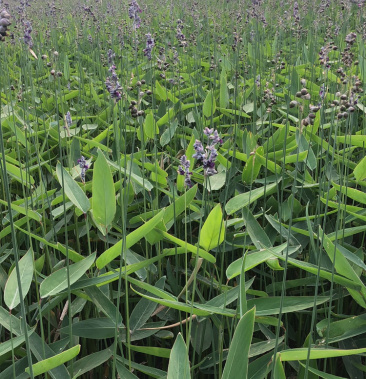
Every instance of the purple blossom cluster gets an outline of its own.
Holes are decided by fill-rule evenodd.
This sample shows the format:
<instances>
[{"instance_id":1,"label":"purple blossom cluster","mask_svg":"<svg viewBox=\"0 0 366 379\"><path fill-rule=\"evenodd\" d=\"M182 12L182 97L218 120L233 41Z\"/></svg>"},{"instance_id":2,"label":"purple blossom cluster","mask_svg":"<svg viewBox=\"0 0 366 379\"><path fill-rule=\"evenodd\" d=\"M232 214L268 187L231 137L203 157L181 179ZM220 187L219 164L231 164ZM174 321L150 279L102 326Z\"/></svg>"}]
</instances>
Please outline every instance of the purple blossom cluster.
<instances>
[{"instance_id":1,"label":"purple blossom cluster","mask_svg":"<svg viewBox=\"0 0 366 379\"><path fill-rule=\"evenodd\" d=\"M138 4L136 0L132 0L130 4L129 5L129 9L128 11L129 17L132 21L133 19L133 28L135 29L139 28L141 24L141 20L138 13L141 13L142 11Z\"/></svg>"},{"instance_id":2,"label":"purple blossom cluster","mask_svg":"<svg viewBox=\"0 0 366 379\"><path fill-rule=\"evenodd\" d=\"M195 153L192 157L196 159L198 163L202 163L202 166L204 170L204 174L206 177L211 176L217 174L215 167L216 159L218 155L215 145L224 143L220 137L217 131L212 128L211 129L207 127L204 129L204 133L208 138L208 143L205 148L200 140L196 140L193 146ZM180 160L180 165L178 168L178 173L185 176L185 183L188 187L192 186L191 182L191 178L192 172L189 171L190 166L190 162L184 154Z\"/></svg>"},{"instance_id":3,"label":"purple blossom cluster","mask_svg":"<svg viewBox=\"0 0 366 379\"><path fill-rule=\"evenodd\" d=\"M25 44L28 45L29 48L32 48L33 46L33 41L31 35L32 29L33 31L31 23L29 21L25 21L24 26L25 24L24 37L23 39Z\"/></svg>"},{"instance_id":4,"label":"purple blossom cluster","mask_svg":"<svg viewBox=\"0 0 366 379\"><path fill-rule=\"evenodd\" d=\"M209 142L205 149L204 149L201 141L197 140L196 141L193 146L196 152L193 156L193 158L196 158L198 162L202 162L203 167L205 176L211 176L216 174L217 172L215 169L215 164L217 156L217 151L215 147L216 144L222 144L222 140L219 135L217 131L212 128L205 127L204 134L209 138Z\"/></svg>"},{"instance_id":5,"label":"purple blossom cluster","mask_svg":"<svg viewBox=\"0 0 366 379\"><path fill-rule=\"evenodd\" d=\"M107 76L105 83L107 90L110 94L111 98L116 100L114 101L118 102L120 99L121 101L122 96L121 92L122 88L118 80L118 78L115 69L116 71L116 67L113 63L109 68L109 72L112 74L108 77Z\"/></svg>"},{"instance_id":6,"label":"purple blossom cluster","mask_svg":"<svg viewBox=\"0 0 366 379\"><path fill-rule=\"evenodd\" d=\"M86 160L84 156L80 156L82 157L77 161L81 170L81 171L80 175L83 182L84 184L85 182L85 176L86 172L89 167Z\"/></svg>"},{"instance_id":7,"label":"purple blossom cluster","mask_svg":"<svg viewBox=\"0 0 366 379\"><path fill-rule=\"evenodd\" d=\"M191 177L192 173L191 171L190 173L190 160L187 160L187 159L186 155L183 155L180 160L181 165L178 167L178 171L179 175L183 175L185 176L185 180L184 182L187 187L192 187Z\"/></svg>"},{"instance_id":8,"label":"purple blossom cluster","mask_svg":"<svg viewBox=\"0 0 366 379\"><path fill-rule=\"evenodd\" d=\"M67 126L70 127L72 123L72 120L71 115L69 110L66 114L65 119L66 117Z\"/></svg>"},{"instance_id":9,"label":"purple blossom cluster","mask_svg":"<svg viewBox=\"0 0 366 379\"><path fill-rule=\"evenodd\" d=\"M150 60L152 59L151 52L152 54L152 49L155 45L154 39L152 37L150 33L146 34L147 39L146 42L146 47L143 51L145 56Z\"/></svg>"}]
</instances>

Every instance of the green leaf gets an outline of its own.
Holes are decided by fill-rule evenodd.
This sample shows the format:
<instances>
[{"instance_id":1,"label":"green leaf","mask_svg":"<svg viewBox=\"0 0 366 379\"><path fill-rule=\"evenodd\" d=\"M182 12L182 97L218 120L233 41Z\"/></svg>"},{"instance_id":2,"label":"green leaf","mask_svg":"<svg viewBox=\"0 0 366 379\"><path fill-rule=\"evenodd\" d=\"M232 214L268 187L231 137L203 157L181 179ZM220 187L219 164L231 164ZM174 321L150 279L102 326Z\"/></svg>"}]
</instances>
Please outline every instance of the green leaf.
<instances>
[{"instance_id":1,"label":"green leaf","mask_svg":"<svg viewBox=\"0 0 366 379\"><path fill-rule=\"evenodd\" d=\"M70 66L68 56L69 55L65 54L64 63L64 76L65 80L69 80L70 78Z\"/></svg>"},{"instance_id":2,"label":"green leaf","mask_svg":"<svg viewBox=\"0 0 366 379\"><path fill-rule=\"evenodd\" d=\"M20 280L22 292L23 299L25 298L30 288L32 282L33 272L33 253L30 248L27 253L19 260L19 266ZM7 306L10 310L14 309L21 301L19 293L19 289L17 277L16 268L14 267L6 283L4 293L4 301Z\"/></svg>"},{"instance_id":3,"label":"green leaf","mask_svg":"<svg viewBox=\"0 0 366 379\"><path fill-rule=\"evenodd\" d=\"M249 361L248 356L253 333L255 317L255 307L254 307L243 315L238 324L235 330L233 338L229 348L229 352L222 377L222 379L229 379L242 377L243 378L247 378L248 370L248 363Z\"/></svg>"},{"instance_id":4,"label":"green leaf","mask_svg":"<svg viewBox=\"0 0 366 379\"><path fill-rule=\"evenodd\" d=\"M276 247L262 249L248 253L245 258L245 265L244 270L247 271L268 260L273 258L273 255L277 256L288 247L288 243L286 242ZM240 258L229 265L226 270L226 274L229 279L231 279L239 275L240 275L243 261L243 258ZM301 247L299 246L295 247L289 247L291 253L292 253L298 250Z\"/></svg>"},{"instance_id":5,"label":"green leaf","mask_svg":"<svg viewBox=\"0 0 366 379\"><path fill-rule=\"evenodd\" d=\"M187 348L181 333L179 333L176 339L171 352L168 368L167 379L191 379L189 361L188 357Z\"/></svg>"},{"instance_id":6,"label":"green leaf","mask_svg":"<svg viewBox=\"0 0 366 379\"><path fill-rule=\"evenodd\" d=\"M310 354L309 359L322 359L326 358L339 357L353 355L366 353L366 348L352 349L342 349L320 348L314 348L310 350ZM308 356L308 348L295 348L293 349L285 350L278 353L280 356L282 361L287 361L306 360Z\"/></svg>"},{"instance_id":7,"label":"green leaf","mask_svg":"<svg viewBox=\"0 0 366 379\"><path fill-rule=\"evenodd\" d=\"M103 268L107 264L117 257L121 255L122 251L122 246L124 249L128 249L140 240L150 231L162 220L165 210L164 208L156 215L150 220L126 236L125 242L123 239L118 242L113 246L102 253L100 257L96 260L96 264L99 269Z\"/></svg>"},{"instance_id":8,"label":"green leaf","mask_svg":"<svg viewBox=\"0 0 366 379\"><path fill-rule=\"evenodd\" d=\"M11 209L30 218L31 219L38 221L36 222L40 222L42 221L42 217L39 213L28 208L27 208L11 203ZM8 202L4 201L5 200L0 199L0 204L1 204L7 207L8 206Z\"/></svg>"},{"instance_id":9,"label":"green leaf","mask_svg":"<svg viewBox=\"0 0 366 379\"><path fill-rule=\"evenodd\" d=\"M242 212L245 225L248 233L251 239L253 244L255 245L257 249L261 250L263 248L269 248L273 246L269 238L263 229L255 218L251 212L248 207L244 207Z\"/></svg>"},{"instance_id":10,"label":"green leaf","mask_svg":"<svg viewBox=\"0 0 366 379\"><path fill-rule=\"evenodd\" d=\"M68 287L68 281L67 279L69 270L69 280L70 285L71 285L81 278L84 273L90 268L94 261L96 256L96 252L95 252L83 260L71 265L69 265L69 269L65 267L53 273L49 276L41 283L40 288L40 295L42 299L49 296L55 295L62 291Z\"/></svg>"},{"instance_id":11,"label":"green leaf","mask_svg":"<svg viewBox=\"0 0 366 379\"><path fill-rule=\"evenodd\" d=\"M266 194L267 195L271 194L277 190L278 184L281 179L273 183L247 192L236 196L228 201L225 207L226 212L229 216L242 208L249 205L255 201L262 197Z\"/></svg>"},{"instance_id":12,"label":"green leaf","mask_svg":"<svg viewBox=\"0 0 366 379\"><path fill-rule=\"evenodd\" d=\"M248 308L256 306L256 313L258 316L262 316L279 314L281 306L282 304L282 307L281 314L299 311L305 309L314 307L314 296L287 296L283 298L283 301L281 305L281 296L275 297L270 297L250 299L247 302ZM322 304L329 300L329 296L317 296L315 300L316 300L316 305Z\"/></svg>"},{"instance_id":13,"label":"green leaf","mask_svg":"<svg viewBox=\"0 0 366 379\"><path fill-rule=\"evenodd\" d=\"M154 140L158 135L159 133L159 129L155 122L154 117L152 113L148 113L146 116L145 121L143 125L143 130L147 137Z\"/></svg>"},{"instance_id":14,"label":"green leaf","mask_svg":"<svg viewBox=\"0 0 366 379\"><path fill-rule=\"evenodd\" d=\"M352 289L347 288L352 297L363 307L366 308L366 287L362 281L356 273L351 265L345 257L340 250L330 239L323 231L319 225L319 238L322 239L324 248L329 258L333 264L338 274L342 275L347 278L360 285L362 290L356 291Z\"/></svg>"},{"instance_id":15,"label":"green leaf","mask_svg":"<svg viewBox=\"0 0 366 379\"><path fill-rule=\"evenodd\" d=\"M325 373L312 367L308 367L309 372L316 375L313 375L314 378L318 378L331 379L347 379L347 378L334 375L327 373ZM298 363L304 368L307 366L301 362ZM308 375L308 379L310 376L311 375Z\"/></svg>"},{"instance_id":16,"label":"green leaf","mask_svg":"<svg viewBox=\"0 0 366 379\"><path fill-rule=\"evenodd\" d=\"M274 379L286 379L286 377L284 369L280 358L280 354L277 354L276 356L274 369L273 373L274 375Z\"/></svg>"},{"instance_id":17,"label":"green leaf","mask_svg":"<svg viewBox=\"0 0 366 379\"><path fill-rule=\"evenodd\" d=\"M22 344L25 340L25 335L20 335L22 336L14 337L13 337L9 340L0 344L0 357L5 354L15 349ZM30 331L32 332L28 332L28 336L30 336L33 332L34 330Z\"/></svg>"},{"instance_id":18,"label":"green leaf","mask_svg":"<svg viewBox=\"0 0 366 379\"><path fill-rule=\"evenodd\" d=\"M201 230L199 238L199 244L204 250L209 251L220 245L224 241L225 235L225 225L224 225L222 209L220 204L217 204L208 216Z\"/></svg>"},{"instance_id":19,"label":"green leaf","mask_svg":"<svg viewBox=\"0 0 366 379\"><path fill-rule=\"evenodd\" d=\"M80 376L88 372L101 365L105 362L111 357L113 353L111 349L107 348L107 349L99 351L95 353L86 356L78 360L74 363L72 368L73 370L73 379L75 379Z\"/></svg>"},{"instance_id":20,"label":"green leaf","mask_svg":"<svg viewBox=\"0 0 366 379\"><path fill-rule=\"evenodd\" d=\"M171 140L174 135L176 130L178 126L178 121L176 120L174 120L166 129L162 134L160 138L160 142L161 146L164 146L168 144Z\"/></svg>"},{"instance_id":21,"label":"green leaf","mask_svg":"<svg viewBox=\"0 0 366 379\"><path fill-rule=\"evenodd\" d=\"M125 379L138 379L138 377L136 376L124 366L121 362L117 361L116 362L116 367L119 377Z\"/></svg>"},{"instance_id":22,"label":"green leaf","mask_svg":"<svg viewBox=\"0 0 366 379\"><path fill-rule=\"evenodd\" d=\"M98 149L98 157L94 165L92 187L93 198L92 203L92 210L93 218L103 235L107 235L108 228L111 224L114 218L116 211L116 206L115 189L112 175L106 159L103 153Z\"/></svg>"},{"instance_id":23,"label":"green leaf","mask_svg":"<svg viewBox=\"0 0 366 379\"><path fill-rule=\"evenodd\" d=\"M66 362L69 361L78 355L80 351L81 345L77 345L63 352L52 357L38 362L32 365L33 375L35 376L40 375L49 371L56 367L61 365ZM30 371L28 366L25 370L29 375Z\"/></svg>"},{"instance_id":24,"label":"green leaf","mask_svg":"<svg viewBox=\"0 0 366 379\"><path fill-rule=\"evenodd\" d=\"M204 101L203 106L203 114L207 117L211 117L215 112L216 108L216 104L214 96L212 91L209 91Z\"/></svg>"},{"instance_id":25,"label":"green leaf","mask_svg":"<svg viewBox=\"0 0 366 379\"><path fill-rule=\"evenodd\" d=\"M357 181L360 181L365 179L366 177L366 157L364 157L357 165L355 169L354 170L354 174Z\"/></svg>"},{"instance_id":26,"label":"green leaf","mask_svg":"<svg viewBox=\"0 0 366 379\"><path fill-rule=\"evenodd\" d=\"M130 316L130 320L129 325L131 332L140 328L146 323L156 308L156 303L150 301L142 297L134 308ZM161 277L154 286L160 289L163 289L165 284L165 277Z\"/></svg>"},{"instance_id":27,"label":"green leaf","mask_svg":"<svg viewBox=\"0 0 366 379\"><path fill-rule=\"evenodd\" d=\"M102 312L112 320L118 325L122 325L122 317L119 311L115 305L97 286L91 286L84 289L86 293L90 298L93 304Z\"/></svg>"},{"instance_id":28,"label":"green leaf","mask_svg":"<svg viewBox=\"0 0 366 379\"><path fill-rule=\"evenodd\" d=\"M70 174L63 168L59 162L58 162L56 166L56 172L60 185L63 186L66 195L73 204L84 213L87 213L90 208L90 204L89 200L84 192L76 182L72 178ZM63 177L63 182L62 180Z\"/></svg>"},{"instance_id":29,"label":"green leaf","mask_svg":"<svg viewBox=\"0 0 366 379\"><path fill-rule=\"evenodd\" d=\"M221 72L220 79L220 107L222 108L226 108L229 102L229 95L227 85L227 80L225 68L223 68Z\"/></svg>"},{"instance_id":30,"label":"green leaf","mask_svg":"<svg viewBox=\"0 0 366 379\"><path fill-rule=\"evenodd\" d=\"M97 93L93 85L92 81L90 81L90 89L93 99L95 103L98 107L101 107L101 101L97 94Z\"/></svg>"}]
</instances>

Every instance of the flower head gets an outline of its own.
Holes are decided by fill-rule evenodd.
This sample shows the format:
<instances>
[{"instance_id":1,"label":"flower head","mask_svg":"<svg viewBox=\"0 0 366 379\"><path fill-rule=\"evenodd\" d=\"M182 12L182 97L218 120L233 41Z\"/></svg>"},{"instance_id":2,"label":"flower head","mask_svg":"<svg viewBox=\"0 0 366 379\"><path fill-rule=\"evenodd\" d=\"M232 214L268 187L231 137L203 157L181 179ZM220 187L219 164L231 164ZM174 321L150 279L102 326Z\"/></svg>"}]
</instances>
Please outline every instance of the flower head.
<instances>
[{"instance_id":1,"label":"flower head","mask_svg":"<svg viewBox=\"0 0 366 379\"><path fill-rule=\"evenodd\" d=\"M152 38L150 33L149 33L147 34L146 35L147 38L146 43L146 47L143 51L145 56L147 56L150 61L152 58L151 54L152 50L152 49L155 45L154 39Z\"/></svg>"},{"instance_id":2,"label":"flower head","mask_svg":"<svg viewBox=\"0 0 366 379\"><path fill-rule=\"evenodd\" d=\"M81 170L81 171L80 175L83 182L85 182L85 174L89 166L84 156L80 156L82 157L77 161Z\"/></svg>"},{"instance_id":3,"label":"flower head","mask_svg":"<svg viewBox=\"0 0 366 379\"><path fill-rule=\"evenodd\" d=\"M132 0L130 4L129 3L129 8L128 12L129 14L129 18L133 20L133 28L135 29L139 28L141 24L141 20L138 14L139 13L143 12L142 11L138 4L136 0Z\"/></svg>"},{"instance_id":4,"label":"flower head","mask_svg":"<svg viewBox=\"0 0 366 379\"><path fill-rule=\"evenodd\" d=\"M25 44L28 45L29 48L32 48L33 46L33 41L31 35L32 30L32 26L30 22L29 21L25 21L24 25L25 25L24 37L23 38Z\"/></svg>"},{"instance_id":5,"label":"flower head","mask_svg":"<svg viewBox=\"0 0 366 379\"><path fill-rule=\"evenodd\" d=\"M186 155L183 155L180 160L181 165L178 168L178 173L179 175L183 175L185 176L185 180L184 182L186 186L191 187L192 187L191 178L192 172L189 171L190 167L190 162L187 158Z\"/></svg>"},{"instance_id":6,"label":"flower head","mask_svg":"<svg viewBox=\"0 0 366 379\"><path fill-rule=\"evenodd\" d=\"M121 101L122 96L121 92L122 88L118 80L118 77L115 70L116 70L116 67L117 66L113 65L109 68L109 72L111 73L111 76L107 77L105 83L107 90L110 94L111 98L116 100L117 103L120 99Z\"/></svg>"}]
</instances>

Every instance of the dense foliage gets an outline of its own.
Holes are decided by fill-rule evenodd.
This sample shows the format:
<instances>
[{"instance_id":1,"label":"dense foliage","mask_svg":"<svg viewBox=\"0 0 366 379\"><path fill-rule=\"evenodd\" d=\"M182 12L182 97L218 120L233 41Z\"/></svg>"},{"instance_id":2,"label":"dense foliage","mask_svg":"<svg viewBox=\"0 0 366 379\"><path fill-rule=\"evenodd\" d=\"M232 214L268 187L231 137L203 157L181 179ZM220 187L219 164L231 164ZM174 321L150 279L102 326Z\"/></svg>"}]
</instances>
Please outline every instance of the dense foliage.
<instances>
[{"instance_id":1,"label":"dense foliage","mask_svg":"<svg viewBox=\"0 0 366 379\"><path fill-rule=\"evenodd\" d=\"M0 379L37 377L84 378L362 378L366 369L366 285L365 281L366 183L366 100L364 94L366 74L366 4L360 1L226 0L99 1L84 0L10 0L0 5L0 216Z\"/></svg>"}]
</instances>

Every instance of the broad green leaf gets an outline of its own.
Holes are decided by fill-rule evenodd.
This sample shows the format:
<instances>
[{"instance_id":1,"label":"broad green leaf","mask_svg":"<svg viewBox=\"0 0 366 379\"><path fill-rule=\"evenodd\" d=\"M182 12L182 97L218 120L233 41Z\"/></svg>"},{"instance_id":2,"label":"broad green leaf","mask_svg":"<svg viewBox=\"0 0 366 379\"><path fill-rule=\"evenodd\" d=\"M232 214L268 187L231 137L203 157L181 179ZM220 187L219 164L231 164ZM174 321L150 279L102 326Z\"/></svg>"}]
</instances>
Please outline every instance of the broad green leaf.
<instances>
[{"instance_id":1,"label":"broad green leaf","mask_svg":"<svg viewBox=\"0 0 366 379\"><path fill-rule=\"evenodd\" d=\"M145 133L147 137L154 140L158 135L159 133L159 129L155 122L154 117L152 113L148 113L146 116L143 126L144 133Z\"/></svg>"},{"instance_id":2,"label":"broad green leaf","mask_svg":"<svg viewBox=\"0 0 366 379\"><path fill-rule=\"evenodd\" d=\"M275 297L270 297L250 299L247 302L249 308L256 306L256 314L259 316L274 315L280 313L281 303L281 296ZM281 314L295 312L305 309L314 307L314 296L286 296L283 298ZM317 296L315 305L319 305L322 304L329 300L329 296Z\"/></svg>"},{"instance_id":3,"label":"broad green leaf","mask_svg":"<svg viewBox=\"0 0 366 379\"><path fill-rule=\"evenodd\" d=\"M129 248L139 241L150 231L162 220L165 210L164 208L156 215L150 220L126 236L125 242L123 239L118 242L113 246L102 253L100 257L96 260L96 264L99 269L103 268L107 264L117 257L121 255L122 251L122 246L125 250Z\"/></svg>"},{"instance_id":4,"label":"broad green leaf","mask_svg":"<svg viewBox=\"0 0 366 379\"><path fill-rule=\"evenodd\" d=\"M250 155L250 156L245 165L242 174L242 179L244 183L248 184L252 184L257 178L259 174L262 164L261 164L259 159L256 159L258 155Z\"/></svg>"},{"instance_id":5,"label":"broad green leaf","mask_svg":"<svg viewBox=\"0 0 366 379\"><path fill-rule=\"evenodd\" d=\"M30 288L32 282L33 274L33 253L30 248L27 253L19 260L19 268L20 280L22 292L23 299L25 298ZM17 277L16 268L14 267L6 283L4 293L4 301L7 306L11 311L13 309L21 302Z\"/></svg>"},{"instance_id":6,"label":"broad green leaf","mask_svg":"<svg viewBox=\"0 0 366 379\"><path fill-rule=\"evenodd\" d=\"M314 348L310 350L310 355L309 359L320 359L346 356L366 353L366 348L352 349L348 349L346 350L342 349L320 348ZM306 360L308 356L308 348L295 348L293 349L285 350L278 353L280 356L282 361L287 361Z\"/></svg>"},{"instance_id":7,"label":"broad green leaf","mask_svg":"<svg viewBox=\"0 0 366 379\"><path fill-rule=\"evenodd\" d=\"M129 326L131 331L141 328L148 320L156 308L156 303L155 303L143 298L139 300L139 301L134 308L130 316ZM165 284L165 277L161 277L154 286L160 289L163 289Z\"/></svg>"},{"instance_id":8,"label":"broad green leaf","mask_svg":"<svg viewBox=\"0 0 366 379\"><path fill-rule=\"evenodd\" d=\"M338 136L332 135L332 138L336 140L336 142L345 144L350 145L361 147L366 147L366 135L354 135Z\"/></svg>"},{"instance_id":9,"label":"broad green leaf","mask_svg":"<svg viewBox=\"0 0 366 379\"><path fill-rule=\"evenodd\" d=\"M253 243L257 249L269 248L273 246L269 238L259 223L255 218L251 212L248 207L244 207L242 212L243 216L244 224L245 222L246 229Z\"/></svg>"},{"instance_id":10,"label":"broad green leaf","mask_svg":"<svg viewBox=\"0 0 366 379\"><path fill-rule=\"evenodd\" d=\"M25 216L36 221L40 222L42 221L42 217L39 213L28 208L27 208L11 203L11 208L12 210L24 215ZM1 204L7 207L8 205L9 204L5 201L1 199L0 200L0 204Z\"/></svg>"},{"instance_id":11,"label":"broad green leaf","mask_svg":"<svg viewBox=\"0 0 366 379\"><path fill-rule=\"evenodd\" d=\"M93 198L92 203L92 212L94 220L103 234L106 235L108 231L108 228L111 224L114 218L116 211L116 206L115 189L112 174L104 154L98 149L98 157L94 165L92 187Z\"/></svg>"},{"instance_id":12,"label":"broad green leaf","mask_svg":"<svg viewBox=\"0 0 366 379\"><path fill-rule=\"evenodd\" d=\"M323 372L312 367L308 367L309 372L312 373L314 378L333 379L346 379L348 378L338 376ZM304 368L307 366L301 362L298 363ZM310 378L310 375L308 375L308 378Z\"/></svg>"},{"instance_id":13,"label":"broad green leaf","mask_svg":"<svg viewBox=\"0 0 366 379\"><path fill-rule=\"evenodd\" d=\"M69 275L69 284L71 285L81 278L94 262L97 253L94 253L89 256L81 261L74 264L69 265L69 271L67 267L64 267L57 271L53 273L45 279L43 281L40 286L40 294L41 298L55 295L62 291L68 287L68 273Z\"/></svg>"},{"instance_id":14,"label":"broad green leaf","mask_svg":"<svg viewBox=\"0 0 366 379\"><path fill-rule=\"evenodd\" d=\"M159 378L161 379L166 378L166 372L163 371L156 368L150 367L145 364L139 364L132 361L129 362L129 360L117 355L116 357L117 361L122 362L125 366L129 366L129 365L134 369L146 374L147 375L152 377L153 378Z\"/></svg>"},{"instance_id":15,"label":"broad green leaf","mask_svg":"<svg viewBox=\"0 0 366 379\"><path fill-rule=\"evenodd\" d=\"M108 349L98 351L98 352L85 356L74 363L72 368L73 370L73 379L75 379L80 376L88 372L101 365L105 362L111 357L113 353L111 349L107 348Z\"/></svg>"},{"instance_id":16,"label":"broad green leaf","mask_svg":"<svg viewBox=\"0 0 366 379\"><path fill-rule=\"evenodd\" d=\"M60 185L63 186L66 195L73 204L84 213L87 213L90 208L90 204L89 200L84 192L76 182L72 178L70 174L63 168L59 162L58 162L56 166L56 172Z\"/></svg>"},{"instance_id":17,"label":"broad green leaf","mask_svg":"<svg viewBox=\"0 0 366 379\"><path fill-rule=\"evenodd\" d=\"M121 362L117 361L116 362L116 367L119 377L125 379L138 379L138 377L136 376L124 366Z\"/></svg>"},{"instance_id":18,"label":"broad green leaf","mask_svg":"<svg viewBox=\"0 0 366 379\"><path fill-rule=\"evenodd\" d=\"M29 338L29 345L32 352L38 361L43 359L53 357L55 353L43 339L36 333L32 333L31 328L27 325L28 332ZM14 316L8 311L1 307L0 308L0 324L10 332L10 331L16 335L20 336L24 334L24 329L22 321L17 317ZM53 379L68 378L68 373L65 366L62 364L52 370L49 374Z\"/></svg>"},{"instance_id":19,"label":"broad green leaf","mask_svg":"<svg viewBox=\"0 0 366 379\"><path fill-rule=\"evenodd\" d=\"M149 355L155 356L163 358L169 358L171 353L171 349L158 347L150 346L138 346L130 344L125 344L133 351L139 352L144 354Z\"/></svg>"},{"instance_id":20,"label":"broad green leaf","mask_svg":"<svg viewBox=\"0 0 366 379\"><path fill-rule=\"evenodd\" d=\"M64 363L71 360L78 355L80 351L81 345L77 345L63 352L52 357L38 362L32 365L33 375L35 376L40 375L47 372ZM26 367L26 371L29 375L30 369Z\"/></svg>"},{"instance_id":21,"label":"broad green leaf","mask_svg":"<svg viewBox=\"0 0 366 379\"><path fill-rule=\"evenodd\" d=\"M248 365L249 359L248 355L253 334L255 317L255 307L254 307L242 316L235 330L233 338L229 348L229 352L222 377L222 379L228 379L241 377L246 378L248 373Z\"/></svg>"},{"instance_id":22,"label":"broad green leaf","mask_svg":"<svg viewBox=\"0 0 366 379\"><path fill-rule=\"evenodd\" d=\"M191 377L190 372L190 368L187 350L187 347L181 334L179 333L172 348L170 356L168 368L167 379L190 379Z\"/></svg>"},{"instance_id":23,"label":"broad green leaf","mask_svg":"<svg viewBox=\"0 0 366 379\"><path fill-rule=\"evenodd\" d=\"M0 343L0 357L5 354L15 349L19 346L24 342L25 342L25 335L23 335L16 337L12 337L11 340L5 341L7 342ZM33 329L31 332L28 332L28 335L31 335L33 333Z\"/></svg>"},{"instance_id":24,"label":"broad green leaf","mask_svg":"<svg viewBox=\"0 0 366 379\"><path fill-rule=\"evenodd\" d=\"M166 145L170 142L174 135L178 126L178 121L176 120L172 122L162 134L160 138L160 142L161 146L165 146Z\"/></svg>"},{"instance_id":25,"label":"broad green leaf","mask_svg":"<svg viewBox=\"0 0 366 379\"><path fill-rule=\"evenodd\" d=\"M289 243L286 242L278 246L271 248L266 248L256 251L248 253L245 258L245 265L244 270L247 271L268 260L269 259L273 258L273 255L280 255L287 247ZM229 265L226 270L226 274L229 279L231 279L239 275L240 275L243 261L243 258L240 258ZM295 247L290 247L290 252L295 252L301 247L299 246Z\"/></svg>"},{"instance_id":26,"label":"broad green leaf","mask_svg":"<svg viewBox=\"0 0 366 379\"><path fill-rule=\"evenodd\" d=\"M221 72L220 79L220 107L222 108L226 108L229 102L229 95L227 85L227 78L225 68L223 68Z\"/></svg>"},{"instance_id":27,"label":"broad green leaf","mask_svg":"<svg viewBox=\"0 0 366 379\"><path fill-rule=\"evenodd\" d=\"M217 204L210 213L207 218L201 230L199 240L199 244L204 250L209 251L220 245L224 241L225 235L225 227L223 217L223 215L220 204Z\"/></svg>"},{"instance_id":28,"label":"broad green leaf","mask_svg":"<svg viewBox=\"0 0 366 379\"><path fill-rule=\"evenodd\" d=\"M274 365L273 376L274 379L286 379L286 377L284 369L281 361L281 357L279 353L278 355L277 353Z\"/></svg>"},{"instance_id":29,"label":"broad green leaf","mask_svg":"<svg viewBox=\"0 0 366 379\"><path fill-rule=\"evenodd\" d=\"M112 320L118 324L116 325L122 325L122 317L119 311L115 305L101 290L101 289L95 286L85 287L85 292L90 298L93 304L102 312Z\"/></svg>"},{"instance_id":30,"label":"broad green leaf","mask_svg":"<svg viewBox=\"0 0 366 379\"><path fill-rule=\"evenodd\" d=\"M322 320L327 322L325 324L321 322L317 324L317 330L319 335L324 338L327 337L326 341L329 343L333 343L347 339L357 336L366 332L366 314L361 314L363 315L357 316L349 317L343 320L341 320L330 323L328 331L328 320Z\"/></svg>"},{"instance_id":31,"label":"broad green leaf","mask_svg":"<svg viewBox=\"0 0 366 379\"><path fill-rule=\"evenodd\" d=\"M352 199L363 204L366 204L366 193L347 186L341 186L333 182L332 183L334 187L335 187L337 191L339 191L343 194Z\"/></svg>"},{"instance_id":32,"label":"broad green leaf","mask_svg":"<svg viewBox=\"0 0 366 379\"><path fill-rule=\"evenodd\" d=\"M357 291L347 288L352 297L363 307L366 308L366 287L362 281L356 273L351 265L345 257L340 250L330 239L323 231L319 225L319 236L323 241L323 246L329 258L333 264L338 274L342 275L351 280L357 284L361 285L361 290Z\"/></svg>"},{"instance_id":33,"label":"broad green leaf","mask_svg":"<svg viewBox=\"0 0 366 379\"><path fill-rule=\"evenodd\" d=\"M30 189L32 189L35 183L33 177L28 174L25 170L23 170L16 166L8 162L6 162L5 166L6 170L6 173L11 177ZM0 163L3 164L3 162Z\"/></svg>"},{"instance_id":34,"label":"broad green leaf","mask_svg":"<svg viewBox=\"0 0 366 379\"><path fill-rule=\"evenodd\" d=\"M208 92L203 104L203 113L207 118L212 116L215 112L216 108L216 104L215 99L213 93L213 91L210 91Z\"/></svg>"},{"instance_id":35,"label":"broad green leaf","mask_svg":"<svg viewBox=\"0 0 366 379\"><path fill-rule=\"evenodd\" d=\"M236 196L228 201L225 207L227 214L230 215L241 209L246 206L250 205L252 203L265 195L269 195L276 191L278 184L281 179L273 183L247 192Z\"/></svg>"},{"instance_id":36,"label":"broad green leaf","mask_svg":"<svg viewBox=\"0 0 366 379\"><path fill-rule=\"evenodd\" d=\"M187 252L191 252L193 254L199 254L199 256L207 260L212 263L215 263L216 261L215 257L206 251L191 244L185 241L173 236L168 233L158 229L154 229L168 240L186 249Z\"/></svg>"},{"instance_id":37,"label":"broad green leaf","mask_svg":"<svg viewBox=\"0 0 366 379\"><path fill-rule=\"evenodd\" d=\"M65 54L64 61L64 76L65 80L69 80L70 78L70 66L68 56L69 55Z\"/></svg>"},{"instance_id":38,"label":"broad green leaf","mask_svg":"<svg viewBox=\"0 0 366 379\"><path fill-rule=\"evenodd\" d=\"M98 107L101 107L101 101L97 94L97 93L93 85L92 81L90 81L90 89L93 99L95 103Z\"/></svg>"}]
</instances>

